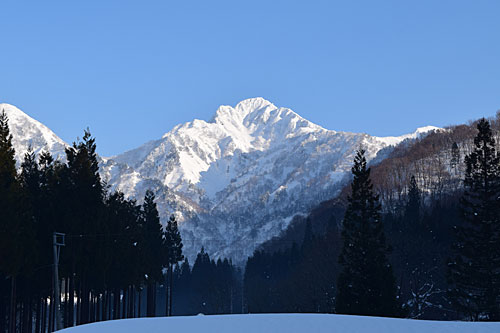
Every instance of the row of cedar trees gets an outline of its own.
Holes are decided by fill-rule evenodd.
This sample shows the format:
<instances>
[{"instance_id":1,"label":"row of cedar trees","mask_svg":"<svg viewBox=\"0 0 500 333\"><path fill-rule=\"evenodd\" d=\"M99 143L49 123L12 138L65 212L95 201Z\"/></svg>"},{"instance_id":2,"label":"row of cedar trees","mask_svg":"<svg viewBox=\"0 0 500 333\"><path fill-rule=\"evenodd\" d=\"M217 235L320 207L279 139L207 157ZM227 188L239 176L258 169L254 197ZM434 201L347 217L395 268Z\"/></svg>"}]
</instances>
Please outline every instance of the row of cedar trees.
<instances>
[{"instance_id":1,"label":"row of cedar trees","mask_svg":"<svg viewBox=\"0 0 500 333\"><path fill-rule=\"evenodd\" d=\"M95 140L86 130L83 140L66 149L67 163L56 162L49 153L44 152L37 157L32 151L26 153L19 174L16 170L13 145L6 114L2 112L0 118L0 331L44 332L55 330L53 292L53 268L52 235L54 231L66 233L66 244L60 253L59 272L63 303L63 326L67 327L101 320L132 317L143 315L152 316L159 312L171 315L172 305L173 266L183 259L181 238L174 215L170 219L165 228L161 226L153 192L147 191L142 205L127 199L119 192L109 193L99 175ZM161 282L166 286L165 312L156 310L157 285ZM141 299L144 286L147 300Z\"/></svg>"},{"instance_id":2,"label":"row of cedar trees","mask_svg":"<svg viewBox=\"0 0 500 333\"><path fill-rule=\"evenodd\" d=\"M433 199L424 205L423 196L415 177L410 177L410 185L405 197L394 205L398 209L382 212L379 197L374 191L363 150L357 152L352 170L353 179L340 229L333 218L321 235L314 235L310 219L306 223L302 245L276 251L257 251L247 262L244 280L247 312L319 312L431 319L500 320L500 157L489 122L483 118L477 124L473 145L463 161L465 170L461 191L444 200ZM461 162L455 143L449 161L452 168Z\"/></svg>"},{"instance_id":3,"label":"row of cedar trees","mask_svg":"<svg viewBox=\"0 0 500 333\"><path fill-rule=\"evenodd\" d=\"M66 232L66 246L61 250L60 270L64 327L110 319L163 315L190 315L200 313L237 313L242 311L241 272L227 259L211 260L202 247L192 267L186 258L183 263L182 242L175 219L172 215L162 230L153 192L147 191L142 205L127 199L119 192L109 193L99 177L95 141L87 130L82 140L66 150L68 163L64 164L53 160L49 153L42 153L38 160L32 152L26 153L19 175L15 169L14 153L6 115L0 115L0 201L2 216L0 227L0 331L45 332L55 330L53 291L52 231Z\"/></svg>"},{"instance_id":4,"label":"row of cedar trees","mask_svg":"<svg viewBox=\"0 0 500 333\"><path fill-rule=\"evenodd\" d=\"M242 312L242 294L241 273L240 269L234 267L230 260L224 259L212 260L202 247L191 269L187 258L180 266L176 266L174 270L174 283L175 287L173 293L174 304L173 309L173 315L192 315L201 313L206 314L229 314Z\"/></svg>"}]
</instances>

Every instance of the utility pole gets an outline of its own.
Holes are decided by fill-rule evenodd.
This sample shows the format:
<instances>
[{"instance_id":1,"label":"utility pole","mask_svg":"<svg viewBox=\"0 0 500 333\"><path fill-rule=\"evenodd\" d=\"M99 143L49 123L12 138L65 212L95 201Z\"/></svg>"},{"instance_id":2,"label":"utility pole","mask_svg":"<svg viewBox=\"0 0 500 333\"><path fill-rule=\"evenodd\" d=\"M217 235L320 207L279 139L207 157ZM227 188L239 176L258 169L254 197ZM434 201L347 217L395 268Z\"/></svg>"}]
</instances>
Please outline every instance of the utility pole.
<instances>
[{"instance_id":1,"label":"utility pole","mask_svg":"<svg viewBox=\"0 0 500 333\"><path fill-rule=\"evenodd\" d=\"M172 316L172 296L173 278L173 264L171 263L169 264L170 270L169 289L169 309L168 316Z\"/></svg>"},{"instance_id":2,"label":"utility pole","mask_svg":"<svg viewBox=\"0 0 500 333\"><path fill-rule=\"evenodd\" d=\"M55 330L59 330L62 329L62 324L60 310L60 297L59 280L58 267L59 263L60 247L65 245L65 234L63 233L53 232L53 240L54 268L54 290L55 312Z\"/></svg>"}]
</instances>

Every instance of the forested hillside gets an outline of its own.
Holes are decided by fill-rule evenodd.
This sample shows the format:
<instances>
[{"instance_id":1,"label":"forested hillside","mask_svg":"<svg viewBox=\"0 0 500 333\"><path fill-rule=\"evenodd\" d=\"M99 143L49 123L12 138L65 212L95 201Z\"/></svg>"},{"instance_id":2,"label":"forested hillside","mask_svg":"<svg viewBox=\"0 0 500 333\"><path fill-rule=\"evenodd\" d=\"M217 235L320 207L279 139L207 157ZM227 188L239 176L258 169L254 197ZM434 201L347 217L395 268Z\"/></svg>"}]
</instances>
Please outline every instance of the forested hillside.
<instances>
[{"instance_id":1,"label":"forested hillside","mask_svg":"<svg viewBox=\"0 0 500 333\"><path fill-rule=\"evenodd\" d=\"M464 214L464 180L472 175L471 156L477 148L478 120L465 125L452 126L443 131L431 133L425 138L404 142L396 147L387 158L371 167L371 180L381 206L381 216L387 241L390 247L389 259L393 267L399 301L403 310L401 315L413 318L442 319L462 319L474 315L463 307L457 307L449 293L450 279L449 263L451 258L456 257L457 246L457 232L467 224ZM331 281L337 281L340 268L338 261L343 242L342 232L345 212L352 194L351 185L346 185L339 197L322 203L306 217L296 216L288 229L281 235L264 244L247 263L245 290L248 296L248 307L251 312L335 312L335 286ZM499 152L500 124L500 112L496 117L488 120L491 127L491 148ZM498 162L493 161L491 173L498 177ZM498 240L492 240L492 248L483 251L498 251ZM493 202L492 212L500 206L498 200Z\"/></svg>"}]
</instances>

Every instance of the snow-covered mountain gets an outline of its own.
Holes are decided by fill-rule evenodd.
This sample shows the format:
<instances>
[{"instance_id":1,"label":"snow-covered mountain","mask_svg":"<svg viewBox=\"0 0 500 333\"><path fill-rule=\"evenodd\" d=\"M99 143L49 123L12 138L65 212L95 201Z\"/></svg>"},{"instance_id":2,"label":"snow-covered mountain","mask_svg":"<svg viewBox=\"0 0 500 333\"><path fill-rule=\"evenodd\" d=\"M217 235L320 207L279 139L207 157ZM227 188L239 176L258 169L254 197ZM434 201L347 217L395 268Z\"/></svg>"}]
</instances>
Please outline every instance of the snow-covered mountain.
<instances>
[{"instance_id":1,"label":"snow-covered mountain","mask_svg":"<svg viewBox=\"0 0 500 333\"><path fill-rule=\"evenodd\" d=\"M191 259L202 246L211 254L231 257L236 261L243 260L252 253L257 245L277 235L286 228L294 215L304 213L319 202L332 197L340 189L341 181L350 170L355 150L362 145L367 151L367 156L370 160L383 148L420 135L436 128L430 127L419 129L414 133L398 137L379 138L368 135L327 130L306 120L288 108L281 108L262 98L251 98L238 103L235 107L221 106L210 121L196 120L175 127L158 140L151 141L138 148L108 159L102 168L103 174L113 188L123 190L127 196L142 198L146 189L152 188L156 191L161 215L164 221L174 211L179 220L186 250Z\"/></svg>"},{"instance_id":2,"label":"snow-covered mountain","mask_svg":"<svg viewBox=\"0 0 500 333\"><path fill-rule=\"evenodd\" d=\"M161 138L119 155L102 159L101 174L112 188L121 190L128 196L141 200L148 188L155 191L162 221L166 221L169 215L174 213L179 221L187 256L192 259L203 245L210 255L232 257L235 262L242 262L261 243L277 235L286 228L295 214L305 214L318 203L335 195L342 185L342 181L350 170L355 151L359 147L366 149L368 159L372 159L383 149L407 139L415 138L437 128L427 127L419 129L414 133L398 137L381 138L363 134L327 130L306 120L288 108L281 108L262 98L251 98L238 103L235 107L221 106L210 121L197 120L176 126ZM15 139L15 151L22 152L30 143L35 151L40 151L43 147L56 154L63 152L65 143L47 128L10 105L1 104L9 116L11 129Z\"/></svg>"},{"instance_id":3,"label":"snow-covered mountain","mask_svg":"<svg viewBox=\"0 0 500 333\"><path fill-rule=\"evenodd\" d=\"M24 157L24 154L30 146L36 154L40 154L43 150L48 151L56 158L64 159L65 155L65 148L67 144L48 128L44 125L36 120L30 117L16 107L10 104L0 103L0 112L5 111L6 114L9 120L9 126L11 133L13 136L13 145L16 152L16 161L19 167Z\"/></svg>"}]
</instances>

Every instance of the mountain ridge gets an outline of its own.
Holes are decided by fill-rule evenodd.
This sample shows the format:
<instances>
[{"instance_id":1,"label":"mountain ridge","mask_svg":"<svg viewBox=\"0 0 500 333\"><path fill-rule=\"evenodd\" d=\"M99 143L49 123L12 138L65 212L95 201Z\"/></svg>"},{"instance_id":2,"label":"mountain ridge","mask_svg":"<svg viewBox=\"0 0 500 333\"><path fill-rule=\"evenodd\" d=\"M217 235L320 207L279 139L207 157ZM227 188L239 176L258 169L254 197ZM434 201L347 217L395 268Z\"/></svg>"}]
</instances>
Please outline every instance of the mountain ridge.
<instances>
[{"instance_id":1,"label":"mountain ridge","mask_svg":"<svg viewBox=\"0 0 500 333\"><path fill-rule=\"evenodd\" d=\"M233 106L221 105L209 121L196 120L178 125L158 139L150 141L132 150L101 160L100 171L102 178L110 185L112 190L120 190L127 196L141 201L146 190L150 188L155 191L162 221L166 221L170 214L175 213L179 221L187 255L191 260L203 245L211 255L231 257L237 262L246 259L259 244L275 236L285 229L296 214L306 214L311 207L324 200L332 197L340 190L342 181L350 169L354 151L361 146L366 149L368 160L374 158L381 149L387 149L403 140L415 138L437 128L427 127L404 136L380 138L363 133L353 133L328 130L305 119L290 109L278 107L263 98L259 97L244 100ZM19 126L14 126L13 134L30 135L19 130ZM56 153L60 154L62 142L59 138ZM28 142L29 138L24 137L20 142ZM33 135L48 135L34 131Z\"/></svg>"}]
</instances>

